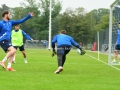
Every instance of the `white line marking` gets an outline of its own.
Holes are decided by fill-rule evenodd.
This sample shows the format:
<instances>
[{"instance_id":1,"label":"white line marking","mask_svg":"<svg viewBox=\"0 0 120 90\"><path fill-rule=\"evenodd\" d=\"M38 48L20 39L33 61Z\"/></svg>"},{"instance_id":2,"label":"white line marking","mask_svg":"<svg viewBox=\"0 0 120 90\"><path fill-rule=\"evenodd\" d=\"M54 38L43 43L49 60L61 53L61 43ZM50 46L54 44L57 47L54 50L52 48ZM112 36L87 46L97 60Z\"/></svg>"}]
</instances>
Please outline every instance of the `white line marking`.
<instances>
[{"instance_id":1,"label":"white line marking","mask_svg":"<svg viewBox=\"0 0 120 90\"><path fill-rule=\"evenodd\" d=\"M44 64L58 64L55 62L56 63L52 62L54 63L48 62L29 62L27 63L32 63L41 64L39 63ZM88 65L86 66L91 65L93 66L93 64L85 64L73 63L66 63L66 65L71 65L69 64L76 65ZM23 63L25 62L23 60L19 61L21 60L15 62L21 63ZM102 65L103 66L105 64L94 64L98 66L98 65ZM22 61L23 61L23 62L22 62Z\"/></svg>"},{"instance_id":2,"label":"white line marking","mask_svg":"<svg viewBox=\"0 0 120 90\"><path fill-rule=\"evenodd\" d=\"M99 59L99 60L96 58L90 55L86 54L88 56L94 59L96 59L96 60L101 62L117 70L120 71L120 69L114 66L110 65L107 63Z\"/></svg>"}]
</instances>

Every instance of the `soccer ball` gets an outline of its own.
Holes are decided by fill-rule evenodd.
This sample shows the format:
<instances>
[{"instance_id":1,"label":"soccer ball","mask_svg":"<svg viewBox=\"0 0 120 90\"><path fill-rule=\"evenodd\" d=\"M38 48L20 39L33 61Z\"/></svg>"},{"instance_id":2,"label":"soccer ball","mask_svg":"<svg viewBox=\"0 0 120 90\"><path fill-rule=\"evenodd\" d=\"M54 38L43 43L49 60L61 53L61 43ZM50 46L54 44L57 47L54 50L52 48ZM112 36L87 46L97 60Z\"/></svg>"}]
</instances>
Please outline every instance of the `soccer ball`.
<instances>
[{"instance_id":1,"label":"soccer ball","mask_svg":"<svg viewBox=\"0 0 120 90\"><path fill-rule=\"evenodd\" d=\"M81 50L79 49L77 49L78 54L81 54Z\"/></svg>"}]
</instances>

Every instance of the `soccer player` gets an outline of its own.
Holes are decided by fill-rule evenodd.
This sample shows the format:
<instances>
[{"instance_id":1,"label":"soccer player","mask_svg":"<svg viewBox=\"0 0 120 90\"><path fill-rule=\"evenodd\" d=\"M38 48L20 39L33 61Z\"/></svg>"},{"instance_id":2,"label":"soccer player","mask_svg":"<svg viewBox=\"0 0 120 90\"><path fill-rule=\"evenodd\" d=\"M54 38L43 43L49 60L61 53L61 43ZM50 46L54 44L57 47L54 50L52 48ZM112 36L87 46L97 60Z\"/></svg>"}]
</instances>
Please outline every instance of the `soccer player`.
<instances>
[{"instance_id":1,"label":"soccer player","mask_svg":"<svg viewBox=\"0 0 120 90\"><path fill-rule=\"evenodd\" d=\"M83 47L83 45L81 41L79 44L80 47Z\"/></svg>"},{"instance_id":2,"label":"soccer player","mask_svg":"<svg viewBox=\"0 0 120 90\"><path fill-rule=\"evenodd\" d=\"M0 21L0 45L2 48L6 53L6 55L2 61L0 61L0 65L8 71L17 71L15 70L10 66L12 66L12 62L14 57L14 55L16 51L16 50L12 45L10 42L11 35L11 31L12 27L13 26L17 24L23 23L24 22L35 15L33 14L35 13L31 12L25 17L19 20L10 20L11 16L10 12L6 10L5 11L4 10L2 14L3 20ZM6 68L5 62L8 58L8 64Z\"/></svg>"},{"instance_id":3,"label":"soccer player","mask_svg":"<svg viewBox=\"0 0 120 90\"><path fill-rule=\"evenodd\" d=\"M120 49L120 23L118 23L118 27L117 34L117 36L118 34L116 43L115 47L114 60L113 59L112 63L116 63L117 61L116 62L118 55L118 53Z\"/></svg>"},{"instance_id":4,"label":"soccer player","mask_svg":"<svg viewBox=\"0 0 120 90\"><path fill-rule=\"evenodd\" d=\"M73 45L81 51L83 52L81 52L83 56L85 54L85 50L84 52L81 47L75 42L71 36L66 35L66 31L65 30L61 30L60 34L59 34L55 36L54 37L52 40L52 44L53 52L52 56L54 56L55 53L56 55L55 47L55 43L57 43L57 56L58 64L58 68L55 72L55 74L56 74L60 73L63 69L63 65L64 65L66 59L66 55L70 52L72 45Z\"/></svg>"},{"instance_id":5,"label":"soccer player","mask_svg":"<svg viewBox=\"0 0 120 90\"><path fill-rule=\"evenodd\" d=\"M22 53L24 58L24 62L27 63L26 54L23 43L23 36L24 36L29 40L34 41L31 37L22 30L20 29L20 25L18 24L19 25L15 25L15 29L13 30L12 31L11 38L11 42L14 48L17 50L18 47L19 49ZM14 55L13 63L15 63L15 57Z\"/></svg>"}]
</instances>

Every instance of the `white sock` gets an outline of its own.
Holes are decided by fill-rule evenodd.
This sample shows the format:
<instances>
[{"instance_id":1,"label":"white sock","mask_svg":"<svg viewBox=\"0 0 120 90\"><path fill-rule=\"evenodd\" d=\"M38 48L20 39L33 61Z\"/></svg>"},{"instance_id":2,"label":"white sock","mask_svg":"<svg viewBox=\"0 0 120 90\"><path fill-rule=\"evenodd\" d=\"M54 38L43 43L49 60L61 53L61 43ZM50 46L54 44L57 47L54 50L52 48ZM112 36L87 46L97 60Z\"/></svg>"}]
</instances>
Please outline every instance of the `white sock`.
<instances>
[{"instance_id":1,"label":"white sock","mask_svg":"<svg viewBox=\"0 0 120 90\"><path fill-rule=\"evenodd\" d=\"M27 63L27 59L25 58L24 57L24 62Z\"/></svg>"},{"instance_id":2,"label":"white sock","mask_svg":"<svg viewBox=\"0 0 120 90\"><path fill-rule=\"evenodd\" d=\"M24 58L25 61L28 59Z\"/></svg>"},{"instance_id":3,"label":"white sock","mask_svg":"<svg viewBox=\"0 0 120 90\"><path fill-rule=\"evenodd\" d=\"M59 68L62 68L62 66L59 66Z\"/></svg>"},{"instance_id":4,"label":"white sock","mask_svg":"<svg viewBox=\"0 0 120 90\"><path fill-rule=\"evenodd\" d=\"M14 56L13 61L15 61L15 57Z\"/></svg>"},{"instance_id":5,"label":"white sock","mask_svg":"<svg viewBox=\"0 0 120 90\"><path fill-rule=\"evenodd\" d=\"M7 68L11 68L11 63L8 63L8 64Z\"/></svg>"},{"instance_id":6,"label":"white sock","mask_svg":"<svg viewBox=\"0 0 120 90\"><path fill-rule=\"evenodd\" d=\"M7 57L3 57L5 58L1 61L4 62L7 60Z\"/></svg>"},{"instance_id":7,"label":"white sock","mask_svg":"<svg viewBox=\"0 0 120 90\"><path fill-rule=\"evenodd\" d=\"M115 61L116 61L116 59L112 60Z\"/></svg>"}]
</instances>

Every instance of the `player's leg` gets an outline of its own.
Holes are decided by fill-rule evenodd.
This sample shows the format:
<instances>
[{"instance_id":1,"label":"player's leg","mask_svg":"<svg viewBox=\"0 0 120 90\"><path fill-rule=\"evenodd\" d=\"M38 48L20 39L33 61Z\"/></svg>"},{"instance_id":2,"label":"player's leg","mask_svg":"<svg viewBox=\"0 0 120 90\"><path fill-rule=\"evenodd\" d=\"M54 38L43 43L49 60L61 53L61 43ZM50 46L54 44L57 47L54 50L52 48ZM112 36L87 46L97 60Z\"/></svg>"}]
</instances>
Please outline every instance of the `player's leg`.
<instances>
[{"instance_id":1,"label":"player's leg","mask_svg":"<svg viewBox=\"0 0 120 90\"><path fill-rule=\"evenodd\" d=\"M1 41L0 44L2 48L6 53L6 55L2 61L0 61L0 65L4 68L6 68L5 61L15 53L16 51L9 41L3 40L5 41ZM11 61L13 60L8 60L9 63L13 62Z\"/></svg>"},{"instance_id":2,"label":"player's leg","mask_svg":"<svg viewBox=\"0 0 120 90\"><path fill-rule=\"evenodd\" d=\"M113 59L112 63L116 63L117 57L118 57L119 47L120 45L116 45L115 48L114 57L114 61Z\"/></svg>"},{"instance_id":3,"label":"player's leg","mask_svg":"<svg viewBox=\"0 0 120 90\"><path fill-rule=\"evenodd\" d=\"M66 60L66 56L70 51L70 49L66 49L68 50L65 50L65 52L62 58L62 65L63 67Z\"/></svg>"},{"instance_id":4,"label":"player's leg","mask_svg":"<svg viewBox=\"0 0 120 90\"><path fill-rule=\"evenodd\" d=\"M16 55L15 53L13 59L12 63L14 63L15 65L16 61Z\"/></svg>"},{"instance_id":5,"label":"player's leg","mask_svg":"<svg viewBox=\"0 0 120 90\"><path fill-rule=\"evenodd\" d=\"M23 51L21 51L23 55L24 59L24 62L27 63L29 63L27 61L26 54L25 50Z\"/></svg>"},{"instance_id":6,"label":"player's leg","mask_svg":"<svg viewBox=\"0 0 120 90\"><path fill-rule=\"evenodd\" d=\"M27 60L26 53L24 47L24 46L23 44L20 48L19 46L19 49L22 53L24 58L24 62L27 63L28 63Z\"/></svg>"},{"instance_id":7,"label":"player's leg","mask_svg":"<svg viewBox=\"0 0 120 90\"><path fill-rule=\"evenodd\" d=\"M4 62L11 56L16 52L16 48L15 50L13 46L10 46L7 51L7 49L4 49L5 53L6 51L6 55L5 58L1 61L5 61Z\"/></svg>"},{"instance_id":8,"label":"player's leg","mask_svg":"<svg viewBox=\"0 0 120 90\"><path fill-rule=\"evenodd\" d=\"M55 72L55 74L56 74L60 73L63 69L62 62L62 58L64 54L64 49L62 48L58 48L57 51L57 56L58 68Z\"/></svg>"},{"instance_id":9,"label":"player's leg","mask_svg":"<svg viewBox=\"0 0 120 90\"><path fill-rule=\"evenodd\" d=\"M16 49L12 46L8 48L7 54L11 53L12 51L13 55L12 53L8 58L8 64L6 70L9 71L17 71L12 68L12 64L15 52L16 52Z\"/></svg>"},{"instance_id":10,"label":"player's leg","mask_svg":"<svg viewBox=\"0 0 120 90\"><path fill-rule=\"evenodd\" d=\"M112 63L116 63L116 62L118 55L118 50L115 50L114 55L114 61L113 59Z\"/></svg>"},{"instance_id":11,"label":"player's leg","mask_svg":"<svg viewBox=\"0 0 120 90\"><path fill-rule=\"evenodd\" d=\"M12 65L13 59L15 55L14 54L12 55L8 58L8 65L6 70L9 71L17 71L11 67Z\"/></svg>"},{"instance_id":12,"label":"player's leg","mask_svg":"<svg viewBox=\"0 0 120 90\"><path fill-rule=\"evenodd\" d=\"M15 51L14 57L12 62L15 64L16 62L16 53ZM13 46L17 51L18 46Z\"/></svg>"},{"instance_id":13,"label":"player's leg","mask_svg":"<svg viewBox=\"0 0 120 90\"><path fill-rule=\"evenodd\" d=\"M57 54L57 57L58 67L63 67L62 64L62 62L63 54Z\"/></svg>"}]
</instances>

